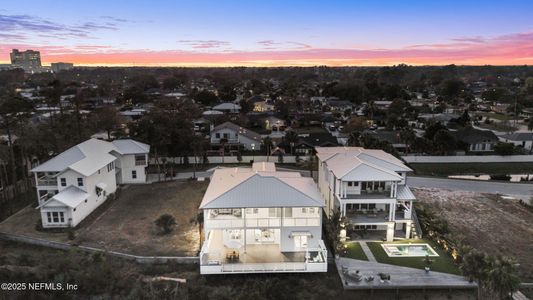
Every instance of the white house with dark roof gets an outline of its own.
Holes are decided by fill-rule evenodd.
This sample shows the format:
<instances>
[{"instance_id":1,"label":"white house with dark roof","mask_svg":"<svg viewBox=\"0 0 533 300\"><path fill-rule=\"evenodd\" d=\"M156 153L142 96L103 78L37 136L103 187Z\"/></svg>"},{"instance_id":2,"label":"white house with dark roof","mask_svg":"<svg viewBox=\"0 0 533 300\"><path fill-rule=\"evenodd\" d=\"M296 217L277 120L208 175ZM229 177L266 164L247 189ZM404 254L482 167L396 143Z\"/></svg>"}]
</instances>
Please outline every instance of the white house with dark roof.
<instances>
[{"instance_id":1,"label":"white house with dark roof","mask_svg":"<svg viewBox=\"0 0 533 300\"><path fill-rule=\"evenodd\" d=\"M261 135L253 131L230 122L225 122L213 128L210 139L211 145L215 147L220 147L222 144L222 142L225 138L225 147L231 148L237 148L242 147L247 150L260 150L262 141Z\"/></svg>"},{"instance_id":2,"label":"white house with dark roof","mask_svg":"<svg viewBox=\"0 0 533 300\"><path fill-rule=\"evenodd\" d=\"M34 174L43 228L58 227L75 227L95 209L107 199L108 195L115 192L119 183L144 183L146 179L145 169L148 161L149 145L132 140L117 140L110 142L94 139L90 139L69 149L31 170Z\"/></svg>"},{"instance_id":3,"label":"white house with dark roof","mask_svg":"<svg viewBox=\"0 0 533 300\"><path fill-rule=\"evenodd\" d=\"M507 143L511 143L515 145L516 146L524 148L524 149L529 151L533 150L533 132L513 132L515 133L510 133L502 135L498 137L500 141Z\"/></svg>"},{"instance_id":4,"label":"white house with dark roof","mask_svg":"<svg viewBox=\"0 0 533 300\"><path fill-rule=\"evenodd\" d=\"M200 270L202 274L304 272L327 272L327 251L321 237L322 227L322 208L324 204L319 192L312 178L303 177L297 172L285 172L277 171L274 163L253 163L252 168L227 168L215 170L200 206L204 216L204 226L205 238L200 255Z\"/></svg>"},{"instance_id":5,"label":"white house with dark roof","mask_svg":"<svg viewBox=\"0 0 533 300\"><path fill-rule=\"evenodd\" d=\"M383 231L387 241L392 241L395 237L410 238L413 233L413 203L416 199L409 187L405 184L406 174L412 170L400 160L382 150L368 149L357 147L316 147L317 155L319 162L319 174L318 183L319 189L326 202L325 212L330 215L339 208L341 215L346 217L356 231L367 231L372 230Z\"/></svg>"}]
</instances>

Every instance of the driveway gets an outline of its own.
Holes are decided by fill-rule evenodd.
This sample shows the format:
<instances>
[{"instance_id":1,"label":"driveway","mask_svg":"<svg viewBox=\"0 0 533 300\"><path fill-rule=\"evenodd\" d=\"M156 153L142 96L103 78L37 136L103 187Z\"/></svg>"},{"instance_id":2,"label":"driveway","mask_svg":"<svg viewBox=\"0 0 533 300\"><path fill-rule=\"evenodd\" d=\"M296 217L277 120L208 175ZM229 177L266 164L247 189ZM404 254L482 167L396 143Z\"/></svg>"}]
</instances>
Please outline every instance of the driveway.
<instances>
[{"instance_id":1,"label":"driveway","mask_svg":"<svg viewBox=\"0 0 533 300\"><path fill-rule=\"evenodd\" d=\"M461 180L457 179L433 178L429 177L407 177L407 184L411 187L419 188L423 187L430 188L437 188L441 189L465 191L477 192L506 195L527 200L533 197L533 184L512 183L488 181Z\"/></svg>"}]
</instances>

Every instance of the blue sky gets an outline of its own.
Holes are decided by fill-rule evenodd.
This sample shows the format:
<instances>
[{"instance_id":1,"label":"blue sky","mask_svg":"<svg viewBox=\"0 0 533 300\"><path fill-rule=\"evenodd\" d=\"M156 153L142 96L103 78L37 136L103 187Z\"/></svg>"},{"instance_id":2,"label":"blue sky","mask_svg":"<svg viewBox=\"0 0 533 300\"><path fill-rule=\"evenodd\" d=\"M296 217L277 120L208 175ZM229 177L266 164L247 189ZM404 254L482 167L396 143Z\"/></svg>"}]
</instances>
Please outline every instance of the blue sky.
<instances>
[{"instance_id":1,"label":"blue sky","mask_svg":"<svg viewBox=\"0 0 533 300\"><path fill-rule=\"evenodd\" d=\"M263 60L267 64L307 63L341 61L351 64L358 61L368 64L373 62L387 64L399 62L405 57L405 62L431 64L431 57L435 57L435 63L446 63L441 49L453 50L452 58L465 63L487 61L517 63L516 59L528 62L531 57L531 43L533 1L225 1L83 1L31 1L5 2L0 10L0 61L5 61L10 47L42 49L44 62L61 58L80 59L76 63L99 64L128 63L123 59L135 60L134 53L138 53L141 62L158 64L157 57L164 57L160 64L203 64L202 57L206 58L206 64L216 64L216 54L222 64L249 64ZM474 57L474 46L482 41L489 44L494 51L479 58ZM419 47L425 48L436 47L431 54L425 52L413 57L416 51L396 53ZM516 49L518 42L522 51L510 53L509 45ZM235 53L247 53L241 63ZM501 43L501 37L513 37L511 41ZM466 57L459 57L458 51L463 51ZM381 58L375 56L383 51Z\"/></svg>"}]
</instances>

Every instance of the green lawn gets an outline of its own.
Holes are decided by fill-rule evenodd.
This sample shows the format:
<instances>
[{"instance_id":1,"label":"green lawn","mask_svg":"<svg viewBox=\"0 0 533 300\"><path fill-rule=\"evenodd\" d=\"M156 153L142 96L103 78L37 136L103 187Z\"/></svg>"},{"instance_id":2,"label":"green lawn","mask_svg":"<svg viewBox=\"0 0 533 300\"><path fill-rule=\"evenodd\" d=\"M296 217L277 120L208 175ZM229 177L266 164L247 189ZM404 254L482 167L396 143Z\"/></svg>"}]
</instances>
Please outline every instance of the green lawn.
<instances>
[{"instance_id":1,"label":"green lawn","mask_svg":"<svg viewBox=\"0 0 533 300\"><path fill-rule=\"evenodd\" d=\"M388 264L415 268L420 269L424 269L425 265L424 261L424 257L389 257L381 246L382 242L366 242L378 262ZM428 243L439 255L439 257L430 257L433 261L430 267L433 271L460 275L461 273L457 266L453 262L452 258L445 252L429 240L420 239L418 240L406 240L391 242L385 242L388 243Z\"/></svg>"},{"instance_id":2,"label":"green lawn","mask_svg":"<svg viewBox=\"0 0 533 300\"><path fill-rule=\"evenodd\" d=\"M435 176L462 175L494 174L527 174L532 172L533 168L533 163L411 163L410 166L414 169L416 174L422 176L426 175Z\"/></svg>"},{"instance_id":3,"label":"green lawn","mask_svg":"<svg viewBox=\"0 0 533 300\"><path fill-rule=\"evenodd\" d=\"M347 249L346 247L347 252L341 256L359 260L363 260L367 261L368 259L366 255L362 249L360 243L356 242L348 242L347 244L346 242Z\"/></svg>"}]
</instances>

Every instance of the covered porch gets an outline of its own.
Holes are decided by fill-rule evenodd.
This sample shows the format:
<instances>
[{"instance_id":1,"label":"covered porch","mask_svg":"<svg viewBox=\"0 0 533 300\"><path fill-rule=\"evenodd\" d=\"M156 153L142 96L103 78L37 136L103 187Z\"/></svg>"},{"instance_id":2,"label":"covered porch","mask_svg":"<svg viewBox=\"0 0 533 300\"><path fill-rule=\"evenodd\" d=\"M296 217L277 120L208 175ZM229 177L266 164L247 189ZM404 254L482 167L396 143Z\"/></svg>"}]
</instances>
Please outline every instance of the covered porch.
<instances>
[{"instance_id":1,"label":"covered porch","mask_svg":"<svg viewBox=\"0 0 533 300\"><path fill-rule=\"evenodd\" d=\"M211 230L209 235L203 246L200 254L201 274L240 273L290 272L318 272L327 270L327 251L322 241L320 247L315 249L307 248L301 251L291 252L282 252L279 242L274 240L257 243L245 244L239 239L228 240L224 238L224 230Z\"/></svg>"}]
</instances>

